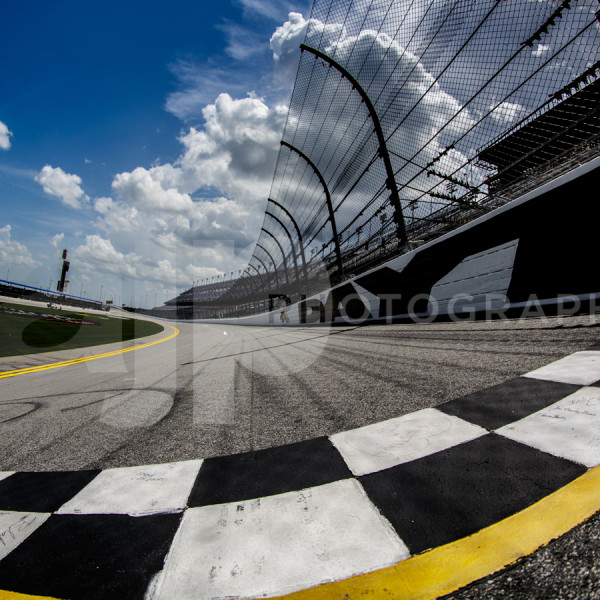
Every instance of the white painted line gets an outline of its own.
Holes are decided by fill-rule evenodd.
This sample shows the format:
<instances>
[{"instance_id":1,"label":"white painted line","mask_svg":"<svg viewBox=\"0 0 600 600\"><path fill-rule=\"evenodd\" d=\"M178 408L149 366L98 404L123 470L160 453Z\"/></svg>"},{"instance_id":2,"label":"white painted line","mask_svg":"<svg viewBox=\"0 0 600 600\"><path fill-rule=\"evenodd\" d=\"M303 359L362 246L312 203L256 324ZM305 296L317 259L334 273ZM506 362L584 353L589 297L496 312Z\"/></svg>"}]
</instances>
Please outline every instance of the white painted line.
<instances>
[{"instance_id":1,"label":"white painted line","mask_svg":"<svg viewBox=\"0 0 600 600\"><path fill-rule=\"evenodd\" d=\"M50 513L31 513L2 511L0 514L0 560L4 558L50 517Z\"/></svg>"},{"instance_id":2,"label":"white painted line","mask_svg":"<svg viewBox=\"0 0 600 600\"><path fill-rule=\"evenodd\" d=\"M516 422L498 429L497 433L511 439L528 445L548 453L580 463L588 467L600 466L600 388L584 388L544 409Z\"/></svg>"},{"instance_id":3,"label":"white painted line","mask_svg":"<svg viewBox=\"0 0 600 600\"><path fill-rule=\"evenodd\" d=\"M432 408L428 408L396 418L348 431L332 435L330 439L342 455L352 472L357 476L379 471L404 463L415 460L477 438L488 433L484 428L469 423L457 417L448 415Z\"/></svg>"},{"instance_id":4,"label":"white painted line","mask_svg":"<svg viewBox=\"0 0 600 600\"><path fill-rule=\"evenodd\" d=\"M56 513L61 514L127 514L136 516L159 513L182 511L185 507L189 495L203 460L190 460L164 464L108 469L103 471L73 498L61 507Z\"/></svg>"},{"instance_id":5,"label":"white painted line","mask_svg":"<svg viewBox=\"0 0 600 600\"><path fill-rule=\"evenodd\" d=\"M573 354L524 375L525 377L587 386L600 380L600 352L596 351L582 351Z\"/></svg>"},{"instance_id":6,"label":"white painted line","mask_svg":"<svg viewBox=\"0 0 600 600\"><path fill-rule=\"evenodd\" d=\"M254 500L188 509L185 513L157 585L153 600L204 598L253 598L284 594L331 581L340 580L395 564L409 557L408 549L370 501L357 480L349 479L317 487Z\"/></svg>"}]
</instances>

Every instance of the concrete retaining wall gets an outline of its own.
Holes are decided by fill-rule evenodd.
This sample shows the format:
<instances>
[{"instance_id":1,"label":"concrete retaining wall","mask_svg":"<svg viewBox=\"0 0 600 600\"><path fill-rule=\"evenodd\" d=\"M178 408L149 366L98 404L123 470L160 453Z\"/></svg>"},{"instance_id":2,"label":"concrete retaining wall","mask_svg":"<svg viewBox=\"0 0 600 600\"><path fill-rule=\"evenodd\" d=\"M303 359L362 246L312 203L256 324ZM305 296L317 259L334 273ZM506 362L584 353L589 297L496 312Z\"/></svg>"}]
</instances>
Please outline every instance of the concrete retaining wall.
<instances>
[{"instance_id":1,"label":"concrete retaining wall","mask_svg":"<svg viewBox=\"0 0 600 600\"><path fill-rule=\"evenodd\" d=\"M476 312L499 312L521 307L527 308L562 304L566 312L573 311L581 301L595 304L600 296L600 283L596 266L598 251L598 226L593 216L600 179L600 157L458 229L368 272L286 309L290 324L360 323L367 321L406 318L429 320L441 314L464 319ZM219 323L255 325L281 325L281 310L237 319L222 319Z\"/></svg>"}]
</instances>

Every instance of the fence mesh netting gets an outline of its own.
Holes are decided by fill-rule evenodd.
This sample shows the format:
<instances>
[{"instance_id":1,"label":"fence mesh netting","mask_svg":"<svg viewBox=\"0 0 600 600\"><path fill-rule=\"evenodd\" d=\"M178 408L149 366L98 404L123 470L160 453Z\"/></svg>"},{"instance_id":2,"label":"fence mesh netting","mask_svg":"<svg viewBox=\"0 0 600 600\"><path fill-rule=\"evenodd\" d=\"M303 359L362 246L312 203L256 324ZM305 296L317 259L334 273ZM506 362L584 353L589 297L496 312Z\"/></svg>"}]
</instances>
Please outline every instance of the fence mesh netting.
<instances>
[{"instance_id":1,"label":"fence mesh netting","mask_svg":"<svg viewBox=\"0 0 600 600\"><path fill-rule=\"evenodd\" d=\"M210 295L208 287L196 292L208 299L187 308L189 316L235 316L268 310L270 296L283 296L292 301L315 294L437 237L489 211L598 152L599 123L600 23L599 0L315 0L305 37L263 225L251 260L239 279L218 286L219 294Z\"/></svg>"}]
</instances>

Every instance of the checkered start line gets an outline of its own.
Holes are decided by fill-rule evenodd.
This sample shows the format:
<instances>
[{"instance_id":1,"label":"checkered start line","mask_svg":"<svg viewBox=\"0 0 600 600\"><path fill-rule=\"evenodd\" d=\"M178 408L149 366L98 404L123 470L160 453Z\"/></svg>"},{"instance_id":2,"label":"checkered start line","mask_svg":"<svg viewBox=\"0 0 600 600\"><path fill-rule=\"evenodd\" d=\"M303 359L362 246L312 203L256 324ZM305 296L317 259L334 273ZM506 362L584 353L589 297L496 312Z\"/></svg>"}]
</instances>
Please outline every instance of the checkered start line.
<instances>
[{"instance_id":1,"label":"checkered start line","mask_svg":"<svg viewBox=\"0 0 600 600\"><path fill-rule=\"evenodd\" d=\"M90 471L0 473L0 590L65 599L135 598L153 600L273 597L346 579L402 563L416 554L465 538L528 507L566 485L600 463L600 344L520 377L441 405L350 431L280 447L229 456L164 464Z\"/></svg>"}]
</instances>

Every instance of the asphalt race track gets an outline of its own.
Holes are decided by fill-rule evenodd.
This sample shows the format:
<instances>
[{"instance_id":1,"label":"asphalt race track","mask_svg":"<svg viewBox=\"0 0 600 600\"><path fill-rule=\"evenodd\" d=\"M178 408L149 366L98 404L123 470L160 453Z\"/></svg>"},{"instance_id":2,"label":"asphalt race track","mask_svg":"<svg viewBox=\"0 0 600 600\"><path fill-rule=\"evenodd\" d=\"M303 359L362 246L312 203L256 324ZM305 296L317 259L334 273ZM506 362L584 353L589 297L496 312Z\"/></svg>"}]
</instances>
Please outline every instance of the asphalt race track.
<instances>
[{"instance_id":1,"label":"asphalt race track","mask_svg":"<svg viewBox=\"0 0 600 600\"><path fill-rule=\"evenodd\" d=\"M128 343L129 347L155 341L159 343L132 351L47 370L43 365L116 351L121 345L1 359L0 376L16 369L39 367L39 371L1 378L0 385L1 471L35 471L101 469L212 457L272 447L345 431L430 407L503 382L599 342L600 319L594 316L581 317L350 327L276 328L174 323L180 335L160 342L173 332L168 326L162 334ZM451 597L455 598L534 597L536 576L546 582L551 597L587 598L599 586L594 564L598 553L597 528L593 519L554 544L563 549L552 554L552 545L520 563L512 577L513 569ZM569 594L557 594L558 586L567 587ZM578 548L569 559L569 549Z\"/></svg>"},{"instance_id":2,"label":"asphalt race track","mask_svg":"<svg viewBox=\"0 0 600 600\"><path fill-rule=\"evenodd\" d=\"M2 470L75 470L149 464L215 456L265 448L348 430L438 404L513 378L596 342L600 336L599 319L587 316L509 321L323 328L271 328L175 323L181 334L171 340L131 352L82 363L3 379L0 408ZM0 360L0 372L105 352L121 346L117 345ZM171 330L127 344L135 345L166 336Z\"/></svg>"}]
</instances>

